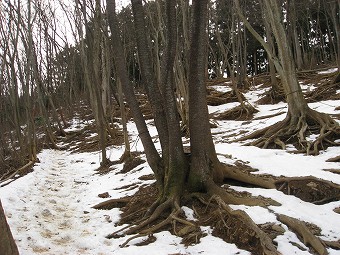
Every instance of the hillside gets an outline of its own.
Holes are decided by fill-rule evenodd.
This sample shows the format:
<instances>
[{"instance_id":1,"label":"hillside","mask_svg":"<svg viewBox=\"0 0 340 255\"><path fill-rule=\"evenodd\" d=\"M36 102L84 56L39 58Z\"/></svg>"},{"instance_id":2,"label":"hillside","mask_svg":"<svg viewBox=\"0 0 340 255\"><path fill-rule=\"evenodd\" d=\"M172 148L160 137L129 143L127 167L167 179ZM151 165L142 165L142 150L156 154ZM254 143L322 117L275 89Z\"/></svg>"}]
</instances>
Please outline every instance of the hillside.
<instances>
[{"instance_id":1,"label":"hillside","mask_svg":"<svg viewBox=\"0 0 340 255\"><path fill-rule=\"evenodd\" d=\"M19 178L1 182L0 195L10 227L22 255L44 254L138 254L156 255L193 254L258 254L260 245L255 237L259 232L251 233L236 219L224 216L218 204L211 201L205 205L199 198L181 206L181 221L174 221L155 233L136 236L132 235L120 236L122 228L137 221L156 198L155 182L153 174L147 163L135 124L131 118L128 124L129 139L134 158L124 165L119 160L124 151L121 135L117 130L117 138L106 150L112 165L105 167L100 166L100 153L97 149L97 138L91 117L83 112L69 120L71 126L64 130L70 135L59 138L58 146L64 150L44 149L38 154L39 163L34 164L33 171ZM259 101L270 89L266 84L268 77L262 76L250 78L250 89L242 91L246 101L257 109L254 113L237 111L227 115L227 111L239 105L237 101L228 99L232 90L230 80L211 82L208 86L209 111L211 119L212 132L218 157L221 162L242 170L245 176L262 176L275 181L276 188L264 188L226 179L222 187L232 195L247 197L258 197L265 201L269 199L276 201L277 205L261 206L229 205L236 214L246 212L258 227L271 238L278 251L284 254L340 254L340 168L339 164L340 148L340 138L329 144L316 157L299 153L292 143L284 149L264 149L246 145L251 140L239 141L241 137L284 119L287 109L286 102L280 101L269 105ZM300 83L311 108L330 115L340 124L340 84L332 86L329 81L338 73L337 69L299 74ZM153 120L149 118L147 125L158 150L160 146ZM183 143L189 144L189 139L183 135ZM115 124L121 128L119 118ZM110 235L115 238L106 238Z\"/></svg>"}]
</instances>

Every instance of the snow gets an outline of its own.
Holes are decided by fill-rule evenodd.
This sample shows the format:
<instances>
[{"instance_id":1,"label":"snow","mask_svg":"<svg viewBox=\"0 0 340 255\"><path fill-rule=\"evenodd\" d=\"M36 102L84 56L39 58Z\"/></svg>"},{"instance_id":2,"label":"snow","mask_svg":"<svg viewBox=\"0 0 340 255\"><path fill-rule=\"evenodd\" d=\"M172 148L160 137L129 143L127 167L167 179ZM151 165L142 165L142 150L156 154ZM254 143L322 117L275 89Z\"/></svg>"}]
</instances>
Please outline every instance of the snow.
<instances>
[{"instance_id":1,"label":"snow","mask_svg":"<svg viewBox=\"0 0 340 255\"><path fill-rule=\"evenodd\" d=\"M135 255L200 254L210 255L221 254L251 254L211 235L212 229L208 227L200 227L207 235L196 245L186 247L181 243L181 239L166 231L155 234L157 241L146 246L136 246L144 237L132 240L126 248L119 247L130 237L124 237L117 239L106 239L105 236L119 229L116 225L120 217L120 209L104 210L94 210L92 206L105 200L97 195L107 191L112 199L134 194L141 185L150 184L154 181L140 181L139 176L150 174L151 171L146 162L127 174L121 174L122 165L113 166L112 171L105 175L99 175L95 170L99 167L100 153L75 153L45 149L38 154L40 162L35 164L34 171L0 188L0 196L10 226L21 255L48 254L103 254ZM283 119L287 110L284 102L274 105L260 105L256 106L259 111L254 118L266 116L281 112L279 116L246 122L238 121L218 121L219 127L211 130L215 134L216 150L222 163L234 164L238 159L257 170L254 174L269 174L275 176L313 176L340 184L340 175L324 170L331 169L339 169L339 163L325 161L340 154L340 147L330 147L316 156L293 154L283 150L261 149L251 146L243 146L239 143L230 143L237 135L240 130L250 131L262 128ZM312 254L306 246L284 225L278 221L275 214L284 214L317 225L321 230L321 239L331 241L340 240L340 215L332 210L340 206L340 200L323 205L315 205L273 189L251 188L228 186L239 191L247 191L253 195L271 198L280 203L280 206L271 206L267 208L256 206L232 205L233 209L244 210L257 224L274 223L281 225L286 231L275 239L281 254ZM339 105L339 101L325 101L311 104L311 108L328 113L340 113L334 109ZM134 123L130 122L128 126L132 150L143 151ZM125 149L120 146L106 148L111 160L118 160ZM156 144L156 148L160 150L157 133L152 121L148 121L149 130ZM233 103L209 108L210 113L224 111L236 105ZM81 119L75 118L69 130L76 130L86 125ZM181 207L188 220L196 220L193 210L185 206ZM256 101L259 92L252 91L245 95L251 104ZM136 188L124 190L120 187L133 184ZM329 254L339 254L338 250L328 249ZM221 91L227 91L228 87L215 86ZM234 133L235 137L231 138L226 136ZM306 249L302 251L294 243Z\"/></svg>"},{"instance_id":2,"label":"snow","mask_svg":"<svg viewBox=\"0 0 340 255\"><path fill-rule=\"evenodd\" d=\"M319 71L318 74L324 74L333 73L337 71L339 69L337 68L333 68L323 71Z\"/></svg>"}]
</instances>

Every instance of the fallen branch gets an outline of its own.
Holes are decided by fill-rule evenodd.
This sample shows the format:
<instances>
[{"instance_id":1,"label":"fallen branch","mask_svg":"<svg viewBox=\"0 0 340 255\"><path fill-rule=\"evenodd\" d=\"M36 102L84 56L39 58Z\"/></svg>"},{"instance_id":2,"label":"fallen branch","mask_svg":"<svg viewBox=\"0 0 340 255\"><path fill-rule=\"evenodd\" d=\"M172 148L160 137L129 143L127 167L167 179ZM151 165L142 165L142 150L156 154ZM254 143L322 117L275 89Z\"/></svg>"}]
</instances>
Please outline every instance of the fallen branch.
<instances>
[{"instance_id":1,"label":"fallen branch","mask_svg":"<svg viewBox=\"0 0 340 255\"><path fill-rule=\"evenodd\" d=\"M3 185L1 184L9 180L14 177L14 176L23 172L28 168L29 168L34 165L35 161L29 161L27 164L20 168L14 171L7 177L1 180L0 181L0 185L1 187L7 185L5 184Z\"/></svg>"}]
</instances>

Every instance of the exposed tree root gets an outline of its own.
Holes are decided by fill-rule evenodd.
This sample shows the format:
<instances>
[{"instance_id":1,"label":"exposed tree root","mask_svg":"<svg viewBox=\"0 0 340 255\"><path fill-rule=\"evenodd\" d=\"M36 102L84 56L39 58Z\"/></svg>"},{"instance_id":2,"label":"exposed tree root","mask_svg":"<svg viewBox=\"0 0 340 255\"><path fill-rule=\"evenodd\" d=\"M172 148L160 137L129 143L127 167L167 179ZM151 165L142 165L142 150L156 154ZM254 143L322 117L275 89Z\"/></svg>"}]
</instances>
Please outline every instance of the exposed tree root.
<instances>
[{"instance_id":1,"label":"exposed tree root","mask_svg":"<svg viewBox=\"0 0 340 255\"><path fill-rule=\"evenodd\" d=\"M310 245L317 253L321 255L324 255L329 254L328 253L324 244L321 240L312 233L311 232L306 225L306 224L301 221L291 217L284 215L278 215L278 219L287 226L298 234L302 239L304 244L306 245Z\"/></svg>"},{"instance_id":2,"label":"exposed tree root","mask_svg":"<svg viewBox=\"0 0 340 255\"><path fill-rule=\"evenodd\" d=\"M131 197L123 197L125 198L112 199L102 202L93 206L92 207L92 208L102 210L109 210L113 208L121 208L125 206L131 199Z\"/></svg>"},{"instance_id":3,"label":"exposed tree root","mask_svg":"<svg viewBox=\"0 0 340 255\"><path fill-rule=\"evenodd\" d=\"M215 215L210 212L218 212L218 221L227 224L225 229L232 232L221 238L231 238L241 247L248 249L255 254L279 254L276 249L271 240L251 219L247 214L241 211L233 211L226 203L244 203L254 205L263 205L274 204L265 199L250 197L242 193L244 200L240 195L233 198L237 192L228 195L229 191L222 188L217 189L213 189L208 193L197 193L186 196L182 201L187 205L192 207L199 221L190 221L186 219L179 205L179 198L174 197L162 202L158 200L152 204L145 204L143 209L139 209L143 212L144 218L140 217L140 212L131 212L141 207L140 198L133 197L127 205L131 207L128 211L130 215L124 217L123 221L131 223L129 225L122 228L107 236L107 238L117 238L127 235L131 235L120 247L126 246L130 241L140 237L146 236L150 237L156 232L168 229L174 234L183 238L182 242L186 244L197 243L204 234L198 226L208 224L209 219L208 215ZM119 202L115 199L106 202L113 204ZM220 230L216 230L217 235L221 237L222 233L218 234ZM243 237L237 240L239 234ZM136 225L131 225L132 220ZM141 243L148 242L148 239ZM153 188L153 192L158 193ZM147 213L147 208L150 208ZM142 192L146 195L148 193Z\"/></svg>"},{"instance_id":4,"label":"exposed tree root","mask_svg":"<svg viewBox=\"0 0 340 255\"><path fill-rule=\"evenodd\" d=\"M123 214L120 223L130 223L128 225L107 236L107 238L119 238L128 234L129 236L120 247L124 247L137 238L148 237L136 245L144 245L155 241L154 233L159 231L168 230L175 235L183 238L182 242L186 245L199 242L200 238L204 235L198 226L207 225L213 227L213 234L229 242L235 243L240 248L248 250L253 254L279 254L272 240L278 235L283 234L280 226L257 226L246 213L240 210L232 210L229 204L242 204L256 206L281 205L275 201L261 197L253 197L246 192L237 192L231 189L221 187L212 182L207 181L207 193L190 193L182 198L181 202L193 210L197 220L192 222L186 219L180 207L179 197L171 197L165 201L156 198L158 191L155 184L148 186L142 187L138 193L131 198L111 199L94 207L95 208L104 208L108 205L122 208ZM231 179L240 175L239 179L260 187L276 188L285 192L289 185L291 194L298 196L292 191L297 187L306 189L306 193L300 192L308 197L312 191L319 192L329 197L329 191L340 192L339 185L313 177L277 178L253 174L250 170L241 171L237 168L231 171L232 167L226 166ZM337 242L328 243L321 240L309 229L309 225L292 218L280 214L278 218L301 237L305 243L320 254L324 254L325 247L337 247ZM320 196L314 198L320 199Z\"/></svg>"},{"instance_id":5,"label":"exposed tree root","mask_svg":"<svg viewBox=\"0 0 340 255\"><path fill-rule=\"evenodd\" d=\"M237 166L223 165L224 171L225 180L230 179L245 183L259 187L271 189L275 189L276 187L275 182L276 184L276 178L275 178L271 176L266 176L250 173L255 170L246 165L239 162L235 164Z\"/></svg>"},{"instance_id":6,"label":"exposed tree root","mask_svg":"<svg viewBox=\"0 0 340 255\"><path fill-rule=\"evenodd\" d=\"M237 102L239 100L236 93L232 90L232 91L225 92L221 92L217 91L214 89L208 88L207 103L207 104L212 106L216 106L224 104L233 102ZM240 92L240 96L242 100L245 100L245 98Z\"/></svg>"},{"instance_id":7,"label":"exposed tree root","mask_svg":"<svg viewBox=\"0 0 340 255\"><path fill-rule=\"evenodd\" d=\"M264 94L256 103L261 105L270 104L276 104L280 102L285 102L285 96L283 90L278 90L280 91L275 90L272 88L270 89L264 93Z\"/></svg>"},{"instance_id":8,"label":"exposed tree root","mask_svg":"<svg viewBox=\"0 0 340 255\"><path fill-rule=\"evenodd\" d=\"M126 162L130 160L132 156L132 153L130 151L126 150L124 152L119 159L119 162L122 163Z\"/></svg>"},{"instance_id":9,"label":"exposed tree root","mask_svg":"<svg viewBox=\"0 0 340 255\"><path fill-rule=\"evenodd\" d=\"M254 121L255 120L260 120L274 117L278 116L284 113L285 112L279 112L269 115L262 116L251 119Z\"/></svg>"},{"instance_id":10,"label":"exposed tree root","mask_svg":"<svg viewBox=\"0 0 340 255\"><path fill-rule=\"evenodd\" d=\"M226 111L215 116L216 119L221 120L238 120L242 121L245 120L249 120L253 118L253 114L257 112L258 112L258 110L248 103L241 103L241 104L233 108Z\"/></svg>"},{"instance_id":11,"label":"exposed tree root","mask_svg":"<svg viewBox=\"0 0 340 255\"><path fill-rule=\"evenodd\" d=\"M271 238L256 225L253 221L245 212L238 210L232 210L225 202L221 197L217 196L213 196L212 199L217 203L218 207L201 220L206 224L214 226L213 235L219 236L224 240L228 242L233 242L237 244L240 248L244 248L252 252L252 254L280 254L273 243ZM211 206L211 201L205 203L203 199L199 199L208 206Z\"/></svg>"},{"instance_id":12,"label":"exposed tree root","mask_svg":"<svg viewBox=\"0 0 340 255\"><path fill-rule=\"evenodd\" d=\"M233 192L233 191L222 188L214 183L210 183L208 186L208 194L212 196L212 197L217 196L219 196L225 203L239 205L241 204L251 206L267 206L272 205L277 206L281 205L281 204L269 198L259 197L254 197L244 191L241 195L239 192Z\"/></svg>"},{"instance_id":13,"label":"exposed tree root","mask_svg":"<svg viewBox=\"0 0 340 255\"><path fill-rule=\"evenodd\" d=\"M323 243L328 247L330 247L336 250L340 250L340 239L337 241L330 241L322 240L322 244Z\"/></svg>"},{"instance_id":14,"label":"exposed tree root","mask_svg":"<svg viewBox=\"0 0 340 255\"><path fill-rule=\"evenodd\" d=\"M297 177L275 177L268 175L253 174L254 169L238 161L235 166L227 165L223 165L225 178L223 182L228 183L237 181L235 185L252 186L271 189L276 189L286 194L295 196L304 201L316 204L325 204L330 202L340 200L340 185L329 181L320 179L313 176ZM233 194L233 196L237 196L237 194ZM246 203L245 199L243 202Z\"/></svg>"},{"instance_id":15,"label":"exposed tree root","mask_svg":"<svg viewBox=\"0 0 340 255\"><path fill-rule=\"evenodd\" d=\"M263 148L279 148L286 149L286 143L292 143L297 147L298 152L305 153L309 155L317 155L320 149L324 149L330 145L337 145L339 144L333 141L340 138L340 128L337 122L333 120L326 114L318 112L308 108L305 115L302 115L298 117L293 117L288 113L285 119L273 125L257 131L236 140L237 141L244 141L250 139L256 139L247 145L251 145ZM306 137L309 134L314 134L319 133L319 136L313 140L307 140Z\"/></svg>"},{"instance_id":16,"label":"exposed tree root","mask_svg":"<svg viewBox=\"0 0 340 255\"><path fill-rule=\"evenodd\" d=\"M335 157L334 157L327 160L325 161L328 162L340 162L340 155Z\"/></svg>"},{"instance_id":17,"label":"exposed tree root","mask_svg":"<svg viewBox=\"0 0 340 255\"><path fill-rule=\"evenodd\" d=\"M326 84L318 87L314 90L308 93L307 96L307 101L310 102L315 102L325 100L336 100L340 98L340 96L337 92L337 91L340 87L340 82L336 83L332 83L330 82Z\"/></svg>"},{"instance_id":18,"label":"exposed tree root","mask_svg":"<svg viewBox=\"0 0 340 255\"><path fill-rule=\"evenodd\" d=\"M130 171L135 168L141 164L142 164L146 161L137 156L133 156L129 158L125 161L123 168L119 173L126 173Z\"/></svg>"},{"instance_id":19,"label":"exposed tree root","mask_svg":"<svg viewBox=\"0 0 340 255\"><path fill-rule=\"evenodd\" d=\"M129 235L133 234L133 236L131 237L120 246L122 247L126 246L128 242L132 240L141 236L150 235L158 231L167 225L171 224L172 220L178 220L177 216L181 211L177 199L174 200L170 199L157 206L151 215L146 217L139 221L137 225L125 227L107 236L107 238L112 238L120 236L122 235L117 235L123 231L123 235ZM159 222L156 222L163 216L164 212L168 210L172 208L170 215L165 219ZM157 224L152 225L154 222Z\"/></svg>"},{"instance_id":20,"label":"exposed tree root","mask_svg":"<svg viewBox=\"0 0 340 255\"><path fill-rule=\"evenodd\" d=\"M305 177L283 178L278 179L275 183L278 190L284 192L285 194L292 195L298 197L304 201L309 202L316 204L325 204L330 202L340 200L340 185L333 183L329 181L319 179L313 176L307 176Z\"/></svg>"}]
</instances>

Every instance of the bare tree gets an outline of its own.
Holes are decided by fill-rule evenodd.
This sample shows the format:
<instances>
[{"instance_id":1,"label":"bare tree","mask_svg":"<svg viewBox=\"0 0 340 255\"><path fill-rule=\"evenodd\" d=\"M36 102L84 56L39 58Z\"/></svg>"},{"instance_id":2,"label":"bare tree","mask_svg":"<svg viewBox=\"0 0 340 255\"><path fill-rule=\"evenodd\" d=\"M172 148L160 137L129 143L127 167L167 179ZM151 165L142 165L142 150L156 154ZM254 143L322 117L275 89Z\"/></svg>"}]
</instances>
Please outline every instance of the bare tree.
<instances>
[{"instance_id":1,"label":"bare tree","mask_svg":"<svg viewBox=\"0 0 340 255\"><path fill-rule=\"evenodd\" d=\"M294 138L297 146L299 150L308 154L318 154L319 150L329 143L329 139L339 136L339 126L337 122L331 119L329 115L315 111L309 108L303 94L297 79L294 61L290 45L288 41L286 32L282 23L282 13L276 0L262 0L265 11L265 18L267 19L276 42L278 51L278 57L276 57L269 46L260 35L256 32L243 14L239 5L239 1L235 0L238 13L249 30L260 42L267 52L269 56L273 61L281 79L288 106L288 112L286 118L282 121L274 125L255 132L240 139L245 140L252 138L259 138L250 144L266 148L269 146L276 145L285 149L285 140ZM316 128L320 135L314 140L307 140L306 136L310 133L316 132Z\"/></svg>"},{"instance_id":2,"label":"bare tree","mask_svg":"<svg viewBox=\"0 0 340 255\"><path fill-rule=\"evenodd\" d=\"M189 102L190 155L185 155L181 137L179 118L176 105L177 100L175 90L174 68L177 49L177 33L175 16L176 2L171 0L166 1L165 16L166 31L165 36L166 40L162 58L160 84L156 84L157 80L150 71L155 66L151 63L145 67L141 62L146 61L151 61L151 51L145 49L145 44L138 43L138 51L142 51L140 56L141 68L146 68L143 75L149 97L155 113L155 122L159 132L165 132L159 136L162 145L162 156L160 156L155 148L136 100L132 87L129 83L123 52L114 0L107 0L107 12L112 35L114 59L118 77L122 83L125 96L129 105L142 141L148 162L155 175L157 181L158 195L156 200L149 208L145 217L136 225L124 230L125 235L136 233L136 237L154 232L173 221L186 222L179 218L184 197L189 197L194 194L207 195L224 208L224 213L234 215L229 208L227 203L263 204L264 202L257 198L248 199L234 196L228 193L218 185L225 178L232 178L238 174L233 175L231 169L221 164L217 157L210 129L208 109L207 105L205 81L206 77L207 35L206 31L207 23L208 1L195 1L192 6L193 12L189 51ZM147 42L145 30L142 0L132 0L137 41ZM263 254L277 254L276 249L269 238L261 232L258 236L263 248ZM260 231L246 214L236 214L251 227L252 231L260 233ZM161 215L168 212L169 216L163 221L157 223ZM165 123L160 123L158 118L165 119ZM159 96L157 100L150 99L155 95ZM115 237L114 233L108 237ZM206 200L202 196L202 201Z\"/></svg>"}]
</instances>

